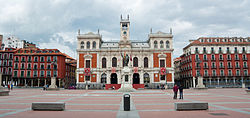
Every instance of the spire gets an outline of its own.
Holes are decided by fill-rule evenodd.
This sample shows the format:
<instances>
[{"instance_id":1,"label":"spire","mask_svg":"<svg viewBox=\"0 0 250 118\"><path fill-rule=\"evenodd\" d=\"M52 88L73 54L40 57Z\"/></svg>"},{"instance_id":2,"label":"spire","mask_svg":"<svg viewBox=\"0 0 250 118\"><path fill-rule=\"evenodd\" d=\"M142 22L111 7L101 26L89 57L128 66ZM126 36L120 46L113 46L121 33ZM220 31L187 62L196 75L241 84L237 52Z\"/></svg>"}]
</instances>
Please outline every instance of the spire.
<instances>
[{"instance_id":1,"label":"spire","mask_svg":"<svg viewBox=\"0 0 250 118\"><path fill-rule=\"evenodd\" d=\"M152 27L150 30L150 33L152 33Z\"/></svg>"},{"instance_id":2,"label":"spire","mask_svg":"<svg viewBox=\"0 0 250 118\"><path fill-rule=\"evenodd\" d=\"M121 21L122 19L122 13L121 15Z\"/></svg>"},{"instance_id":3,"label":"spire","mask_svg":"<svg viewBox=\"0 0 250 118\"><path fill-rule=\"evenodd\" d=\"M129 15L128 13L127 18L129 21Z\"/></svg>"},{"instance_id":4,"label":"spire","mask_svg":"<svg viewBox=\"0 0 250 118\"><path fill-rule=\"evenodd\" d=\"M99 28L98 30L98 35L99 33Z\"/></svg>"},{"instance_id":5,"label":"spire","mask_svg":"<svg viewBox=\"0 0 250 118\"><path fill-rule=\"evenodd\" d=\"M172 28L170 28L170 34L172 34Z\"/></svg>"}]
</instances>

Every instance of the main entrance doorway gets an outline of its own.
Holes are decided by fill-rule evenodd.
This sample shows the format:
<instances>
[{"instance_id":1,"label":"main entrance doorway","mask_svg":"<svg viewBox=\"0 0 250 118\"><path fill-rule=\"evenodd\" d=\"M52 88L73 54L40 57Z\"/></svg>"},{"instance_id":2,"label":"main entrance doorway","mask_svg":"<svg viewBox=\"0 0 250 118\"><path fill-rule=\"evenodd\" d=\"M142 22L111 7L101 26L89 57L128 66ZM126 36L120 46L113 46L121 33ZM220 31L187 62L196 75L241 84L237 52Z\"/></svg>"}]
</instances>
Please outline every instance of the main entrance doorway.
<instances>
[{"instance_id":1,"label":"main entrance doorway","mask_svg":"<svg viewBox=\"0 0 250 118\"><path fill-rule=\"evenodd\" d=\"M116 73L112 73L111 76L111 84L117 84L118 83L117 80L117 74Z\"/></svg>"},{"instance_id":2,"label":"main entrance doorway","mask_svg":"<svg viewBox=\"0 0 250 118\"><path fill-rule=\"evenodd\" d=\"M134 73L133 76L133 84L140 84L140 80L139 75L138 73Z\"/></svg>"}]
</instances>

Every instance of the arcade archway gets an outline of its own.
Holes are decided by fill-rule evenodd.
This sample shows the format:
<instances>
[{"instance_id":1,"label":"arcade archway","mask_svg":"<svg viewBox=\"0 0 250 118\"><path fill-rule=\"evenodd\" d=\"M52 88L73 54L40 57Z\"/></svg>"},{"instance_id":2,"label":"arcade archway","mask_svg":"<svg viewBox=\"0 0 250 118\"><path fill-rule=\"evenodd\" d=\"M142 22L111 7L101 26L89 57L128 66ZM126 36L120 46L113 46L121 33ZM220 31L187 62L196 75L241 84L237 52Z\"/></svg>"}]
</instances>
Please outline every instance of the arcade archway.
<instances>
[{"instance_id":1,"label":"arcade archway","mask_svg":"<svg viewBox=\"0 0 250 118\"><path fill-rule=\"evenodd\" d=\"M140 84L140 80L139 75L138 73L134 73L133 76L133 84Z\"/></svg>"},{"instance_id":2,"label":"arcade archway","mask_svg":"<svg viewBox=\"0 0 250 118\"><path fill-rule=\"evenodd\" d=\"M118 83L117 80L117 74L116 73L112 73L111 76L111 84L117 84Z\"/></svg>"}]
</instances>

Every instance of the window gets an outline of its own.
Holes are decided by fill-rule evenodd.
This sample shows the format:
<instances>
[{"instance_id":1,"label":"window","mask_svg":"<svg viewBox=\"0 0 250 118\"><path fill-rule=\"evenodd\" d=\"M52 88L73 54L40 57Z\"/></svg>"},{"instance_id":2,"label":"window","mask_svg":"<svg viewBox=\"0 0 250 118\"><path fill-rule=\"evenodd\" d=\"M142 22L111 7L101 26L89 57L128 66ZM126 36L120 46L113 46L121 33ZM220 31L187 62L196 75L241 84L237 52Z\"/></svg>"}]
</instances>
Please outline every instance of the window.
<instances>
[{"instance_id":1,"label":"window","mask_svg":"<svg viewBox=\"0 0 250 118\"><path fill-rule=\"evenodd\" d=\"M86 67L84 68L90 68L90 60L86 60Z\"/></svg>"},{"instance_id":2,"label":"window","mask_svg":"<svg viewBox=\"0 0 250 118\"><path fill-rule=\"evenodd\" d=\"M161 75L160 80L165 80L166 76L165 75Z\"/></svg>"},{"instance_id":3,"label":"window","mask_svg":"<svg viewBox=\"0 0 250 118\"><path fill-rule=\"evenodd\" d=\"M223 60L223 55L219 55L219 60Z\"/></svg>"},{"instance_id":4,"label":"window","mask_svg":"<svg viewBox=\"0 0 250 118\"><path fill-rule=\"evenodd\" d=\"M229 47L227 47L227 52L230 53Z\"/></svg>"},{"instance_id":5,"label":"window","mask_svg":"<svg viewBox=\"0 0 250 118\"><path fill-rule=\"evenodd\" d=\"M138 59L139 58L135 57L133 59L133 67L138 67Z\"/></svg>"},{"instance_id":6,"label":"window","mask_svg":"<svg viewBox=\"0 0 250 118\"><path fill-rule=\"evenodd\" d=\"M231 62L226 63L228 64L228 68L232 68Z\"/></svg>"},{"instance_id":7,"label":"window","mask_svg":"<svg viewBox=\"0 0 250 118\"><path fill-rule=\"evenodd\" d=\"M37 64L34 64L34 69L37 69Z\"/></svg>"},{"instance_id":8,"label":"window","mask_svg":"<svg viewBox=\"0 0 250 118\"><path fill-rule=\"evenodd\" d=\"M215 55L212 55L211 59L214 60L215 60Z\"/></svg>"},{"instance_id":9,"label":"window","mask_svg":"<svg viewBox=\"0 0 250 118\"><path fill-rule=\"evenodd\" d=\"M112 67L117 67L117 59L118 58L114 57L112 59Z\"/></svg>"},{"instance_id":10,"label":"window","mask_svg":"<svg viewBox=\"0 0 250 118\"><path fill-rule=\"evenodd\" d=\"M43 62L44 62L44 57L40 57L40 61Z\"/></svg>"},{"instance_id":11,"label":"window","mask_svg":"<svg viewBox=\"0 0 250 118\"><path fill-rule=\"evenodd\" d=\"M158 46L157 41L154 41L154 48L158 48Z\"/></svg>"},{"instance_id":12,"label":"window","mask_svg":"<svg viewBox=\"0 0 250 118\"><path fill-rule=\"evenodd\" d=\"M18 71L14 71L14 77L18 77L17 76Z\"/></svg>"},{"instance_id":13,"label":"window","mask_svg":"<svg viewBox=\"0 0 250 118\"><path fill-rule=\"evenodd\" d=\"M92 48L93 47L94 50L96 47L96 42L94 40L93 44Z\"/></svg>"},{"instance_id":14,"label":"window","mask_svg":"<svg viewBox=\"0 0 250 118\"><path fill-rule=\"evenodd\" d=\"M25 64L23 62L21 65L21 69L24 69L25 68Z\"/></svg>"},{"instance_id":15,"label":"window","mask_svg":"<svg viewBox=\"0 0 250 118\"><path fill-rule=\"evenodd\" d=\"M34 57L34 62L38 62L38 57Z\"/></svg>"},{"instance_id":16,"label":"window","mask_svg":"<svg viewBox=\"0 0 250 118\"><path fill-rule=\"evenodd\" d=\"M234 49L235 53L239 52L237 50L237 47L235 47L235 51Z\"/></svg>"},{"instance_id":17,"label":"window","mask_svg":"<svg viewBox=\"0 0 250 118\"><path fill-rule=\"evenodd\" d=\"M224 66L223 62L220 62L220 68L224 68Z\"/></svg>"},{"instance_id":18,"label":"window","mask_svg":"<svg viewBox=\"0 0 250 118\"><path fill-rule=\"evenodd\" d=\"M160 41L160 48L163 48L164 47L163 42L164 41Z\"/></svg>"},{"instance_id":19,"label":"window","mask_svg":"<svg viewBox=\"0 0 250 118\"><path fill-rule=\"evenodd\" d=\"M13 58L13 54L9 54L9 58L12 59Z\"/></svg>"},{"instance_id":20,"label":"window","mask_svg":"<svg viewBox=\"0 0 250 118\"><path fill-rule=\"evenodd\" d=\"M37 71L33 71L33 76L36 77L37 77Z\"/></svg>"},{"instance_id":21,"label":"window","mask_svg":"<svg viewBox=\"0 0 250 118\"><path fill-rule=\"evenodd\" d=\"M21 71L21 77L24 77L24 71Z\"/></svg>"},{"instance_id":22,"label":"window","mask_svg":"<svg viewBox=\"0 0 250 118\"><path fill-rule=\"evenodd\" d=\"M240 70L236 70L236 76L240 76Z\"/></svg>"},{"instance_id":23,"label":"window","mask_svg":"<svg viewBox=\"0 0 250 118\"><path fill-rule=\"evenodd\" d=\"M148 58L146 56L144 59L144 68L148 68Z\"/></svg>"},{"instance_id":24,"label":"window","mask_svg":"<svg viewBox=\"0 0 250 118\"><path fill-rule=\"evenodd\" d=\"M204 68L208 68L208 65L206 61L204 64Z\"/></svg>"},{"instance_id":25,"label":"window","mask_svg":"<svg viewBox=\"0 0 250 118\"><path fill-rule=\"evenodd\" d=\"M206 49L207 48L203 47L203 53L206 53Z\"/></svg>"},{"instance_id":26,"label":"window","mask_svg":"<svg viewBox=\"0 0 250 118\"><path fill-rule=\"evenodd\" d=\"M30 77L31 73L31 71L27 71L27 77Z\"/></svg>"},{"instance_id":27,"label":"window","mask_svg":"<svg viewBox=\"0 0 250 118\"><path fill-rule=\"evenodd\" d=\"M165 67L165 60L160 60L160 67Z\"/></svg>"},{"instance_id":28,"label":"window","mask_svg":"<svg viewBox=\"0 0 250 118\"><path fill-rule=\"evenodd\" d=\"M232 76L232 70L228 70L228 76Z\"/></svg>"},{"instance_id":29,"label":"window","mask_svg":"<svg viewBox=\"0 0 250 118\"><path fill-rule=\"evenodd\" d=\"M56 62L57 60L57 56L53 56L53 61Z\"/></svg>"},{"instance_id":30,"label":"window","mask_svg":"<svg viewBox=\"0 0 250 118\"><path fill-rule=\"evenodd\" d=\"M246 68L247 68L247 62L243 62L243 67Z\"/></svg>"},{"instance_id":31,"label":"window","mask_svg":"<svg viewBox=\"0 0 250 118\"><path fill-rule=\"evenodd\" d=\"M12 61L9 61L9 66L12 66Z\"/></svg>"},{"instance_id":32,"label":"window","mask_svg":"<svg viewBox=\"0 0 250 118\"><path fill-rule=\"evenodd\" d=\"M212 68L216 68L215 62L212 62Z\"/></svg>"},{"instance_id":33,"label":"window","mask_svg":"<svg viewBox=\"0 0 250 118\"><path fill-rule=\"evenodd\" d=\"M244 70L244 76L248 76L248 70Z\"/></svg>"},{"instance_id":34,"label":"window","mask_svg":"<svg viewBox=\"0 0 250 118\"><path fill-rule=\"evenodd\" d=\"M51 57L49 55L47 58L47 62L51 62Z\"/></svg>"},{"instance_id":35,"label":"window","mask_svg":"<svg viewBox=\"0 0 250 118\"><path fill-rule=\"evenodd\" d=\"M219 47L219 53L222 53L222 49L223 48Z\"/></svg>"},{"instance_id":36,"label":"window","mask_svg":"<svg viewBox=\"0 0 250 118\"><path fill-rule=\"evenodd\" d=\"M243 60L247 60L247 58L245 54L243 56Z\"/></svg>"},{"instance_id":37,"label":"window","mask_svg":"<svg viewBox=\"0 0 250 118\"><path fill-rule=\"evenodd\" d=\"M31 62L31 56L28 56L28 62Z\"/></svg>"},{"instance_id":38,"label":"window","mask_svg":"<svg viewBox=\"0 0 250 118\"><path fill-rule=\"evenodd\" d=\"M18 69L18 65L19 64L15 63L15 67L13 68Z\"/></svg>"},{"instance_id":39,"label":"window","mask_svg":"<svg viewBox=\"0 0 250 118\"><path fill-rule=\"evenodd\" d=\"M47 77L50 77L51 75L51 71L47 71Z\"/></svg>"},{"instance_id":40,"label":"window","mask_svg":"<svg viewBox=\"0 0 250 118\"><path fill-rule=\"evenodd\" d=\"M51 65L49 63L47 66L47 69L51 69Z\"/></svg>"},{"instance_id":41,"label":"window","mask_svg":"<svg viewBox=\"0 0 250 118\"><path fill-rule=\"evenodd\" d=\"M200 52L198 51L198 47L196 47L195 50L196 53Z\"/></svg>"},{"instance_id":42,"label":"window","mask_svg":"<svg viewBox=\"0 0 250 118\"><path fill-rule=\"evenodd\" d=\"M196 58L194 59L199 60L199 55L196 55Z\"/></svg>"},{"instance_id":43,"label":"window","mask_svg":"<svg viewBox=\"0 0 250 118\"><path fill-rule=\"evenodd\" d=\"M44 77L44 71L42 70L40 74L41 77Z\"/></svg>"},{"instance_id":44,"label":"window","mask_svg":"<svg viewBox=\"0 0 250 118\"><path fill-rule=\"evenodd\" d=\"M239 60L239 58L238 54L235 54L235 60Z\"/></svg>"},{"instance_id":45,"label":"window","mask_svg":"<svg viewBox=\"0 0 250 118\"><path fill-rule=\"evenodd\" d=\"M207 55L203 55L203 59L206 60L207 60Z\"/></svg>"},{"instance_id":46,"label":"window","mask_svg":"<svg viewBox=\"0 0 250 118\"><path fill-rule=\"evenodd\" d=\"M57 70L57 65L55 63L53 66L54 71L55 70Z\"/></svg>"},{"instance_id":47,"label":"window","mask_svg":"<svg viewBox=\"0 0 250 118\"><path fill-rule=\"evenodd\" d=\"M57 77L57 71L53 71L53 76L56 77Z\"/></svg>"},{"instance_id":48,"label":"window","mask_svg":"<svg viewBox=\"0 0 250 118\"><path fill-rule=\"evenodd\" d=\"M170 48L169 43L169 41L166 41L166 48Z\"/></svg>"},{"instance_id":49,"label":"window","mask_svg":"<svg viewBox=\"0 0 250 118\"><path fill-rule=\"evenodd\" d=\"M28 67L27 69L31 69L31 64L29 62Z\"/></svg>"},{"instance_id":50,"label":"window","mask_svg":"<svg viewBox=\"0 0 250 118\"><path fill-rule=\"evenodd\" d=\"M227 60L231 60L231 55L229 53L227 56Z\"/></svg>"},{"instance_id":51,"label":"window","mask_svg":"<svg viewBox=\"0 0 250 118\"><path fill-rule=\"evenodd\" d=\"M19 61L19 58L17 57L15 57L15 61Z\"/></svg>"},{"instance_id":52,"label":"window","mask_svg":"<svg viewBox=\"0 0 250 118\"><path fill-rule=\"evenodd\" d=\"M101 83L106 83L107 79L106 80L107 76L104 72L101 76Z\"/></svg>"},{"instance_id":53,"label":"window","mask_svg":"<svg viewBox=\"0 0 250 118\"><path fill-rule=\"evenodd\" d=\"M242 47L242 52L246 52L245 47Z\"/></svg>"},{"instance_id":54,"label":"window","mask_svg":"<svg viewBox=\"0 0 250 118\"><path fill-rule=\"evenodd\" d=\"M25 61L25 57L21 57L23 58L20 60L24 62Z\"/></svg>"},{"instance_id":55,"label":"window","mask_svg":"<svg viewBox=\"0 0 250 118\"><path fill-rule=\"evenodd\" d=\"M220 75L223 76L224 76L224 70L220 70Z\"/></svg>"},{"instance_id":56,"label":"window","mask_svg":"<svg viewBox=\"0 0 250 118\"><path fill-rule=\"evenodd\" d=\"M213 53L214 52L214 48L212 46L211 48L211 52Z\"/></svg>"},{"instance_id":57,"label":"window","mask_svg":"<svg viewBox=\"0 0 250 118\"><path fill-rule=\"evenodd\" d=\"M90 42L88 40L87 45L87 49L90 49Z\"/></svg>"},{"instance_id":58,"label":"window","mask_svg":"<svg viewBox=\"0 0 250 118\"><path fill-rule=\"evenodd\" d=\"M208 70L204 70L204 76L208 76Z\"/></svg>"},{"instance_id":59,"label":"window","mask_svg":"<svg viewBox=\"0 0 250 118\"><path fill-rule=\"evenodd\" d=\"M106 57L102 58L102 68L106 68L106 58L104 58Z\"/></svg>"},{"instance_id":60,"label":"window","mask_svg":"<svg viewBox=\"0 0 250 118\"><path fill-rule=\"evenodd\" d=\"M81 49L84 49L84 42L82 40L81 45Z\"/></svg>"},{"instance_id":61,"label":"window","mask_svg":"<svg viewBox=\"0 0 250 118\"><path fill-rule=\"evenodd\" d=\"M212 70L212 75L215 76L216 76L216 70Z\"/></svg>"},{"instance_id":62,"label":"window","mask_svg":"<svg viewBox=\"0 0 250 118\"><path fill-rule=\"evenodd\" d=\"M44 64L41 64L41 69L45 69L44 66Z\"/></svg>"},{"instance_id":63,"label":"window","mask_svg":"<svg viewBox=\"0 0 250 118\"><path fill-rule=\"evenodd\" d=\"M239 63L240 62L236 62L236 68L240 68Z\"/></svg>"}]
</instances>

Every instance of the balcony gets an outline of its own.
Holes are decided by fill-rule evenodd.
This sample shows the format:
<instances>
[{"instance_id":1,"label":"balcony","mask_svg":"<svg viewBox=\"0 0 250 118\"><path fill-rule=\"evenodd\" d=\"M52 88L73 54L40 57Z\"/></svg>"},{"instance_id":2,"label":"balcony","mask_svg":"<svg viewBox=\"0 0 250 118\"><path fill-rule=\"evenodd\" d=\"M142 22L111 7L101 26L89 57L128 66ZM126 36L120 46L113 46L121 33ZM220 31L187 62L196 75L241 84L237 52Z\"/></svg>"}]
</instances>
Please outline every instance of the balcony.
<instances>
[{"instance_id":1,"label":"balcony","mask_svg":"<svg viewBox=\"0 0 250 118\"><path fill-rule=\"evenodd\" d=\"M213 68L213 69L217 67L215 66L210 67Z\"/></svg>"},{"instance_id":2,"label":"balcony","mask_svg":"<svg viewBox=\"0 0 250 118\"><path fill-rule=\"evenodd\" d=\"M207 69L208 69L208 66L205 66L202 68Z\"/></svg>"},{"instance_id":3,"label":"balcony","mask_svg":"<svg viewBox=\"0 0 250 118\"><path fill-rule=\"evenodd\" d=\"M248 66L246 65L244 66L242 67L244 68L248 68Z\"/></svg>"},{"instance_id":4,"label":"balcony","mask_svg":"<svg viewBox=\"0 0 250 118\"><path fill-rule=\"evenodd\" d=\"M235 60L239 60L239 58L235 58Z\"/></svg>"},{"instance_id":5,"label":"balcony","mask_svg":"<svg viewBox=\"0 0 250 118\"><path fill-rule=\"evenodd\" d=\"M216 59L215 58L211 58L211 61L215 61Z\"/></svg>"},{"instance_id":6,"label":"balcony","mask_svg":"<svg viewBox=\"0 0 250 118\"><path fill-rule=\"evenodd\" d=\"M227 58L227 60L231 60L231 58Z\"/></svg>"},{"instance_id":7,"label":"balcony","mask_svg":"<svg viewBox=\"0 0 250 118\"><path fill-rule=\"evenodd\" d=\"M47 75L47 77L51 77L51 75Z\"/></svg>"},{"instance_id":8,"label":"balcony","mask_svg":"<svg viewBox=\"0 0 250 118\"><path fill-rule=\"evenodd\" d=\"M15 60L15 62L19 62L19 60Z\"/></svg>"},{"instance_id":9,"label":"balcony","mask_svg":"<svg viewBox=\"0 0 250 118\"><path fill-rule=\"evenodd\" d=\"M25 62L25 60L21 60L21 62Z\"/></svg>"},{"instance_id":10,"label":"balcony","mask_svg":"<svg viewBox=\"0 0 250 118\"><path fill-rule=\"evenodd\" d=\"M232 68L232 66L227 66L227 68Z\"/></svg>"},{"instance_id":11,"label":"balcony","mask_svg":"<svg viewBox=\"0 0 250 118\"><path fill-rule=\"evenodd\" d=\"M204 58L203 61L208 61L208 59L206 58Z\"/></svg>"},{"instance_id":12,"label":"balcony","mask_svg":"<svg viewBox=\"0 0 250 118\"><path fill-rule=\"evenodd\" d=\"M248 60L246 59L248 58L243 58L244 61Z\"/></svg>"},{"instance_id":13,"label":"balcony","mask_svg":"<svg viewBox=\"0 0 250 118\"><path fill-rule=\"evenodd\" d=\"M195 66L195 68L201 68L201 66Z\"/></svg>"},{"instance_id":14,"label":"balcony","mask_svg":"<svg viewBox=\"0 0 250 118\"><path fill-rule=\"evenodd\" d=\"M223 58L219 58L220 61L223 61Z\"/></svg>"}]
</instances>

